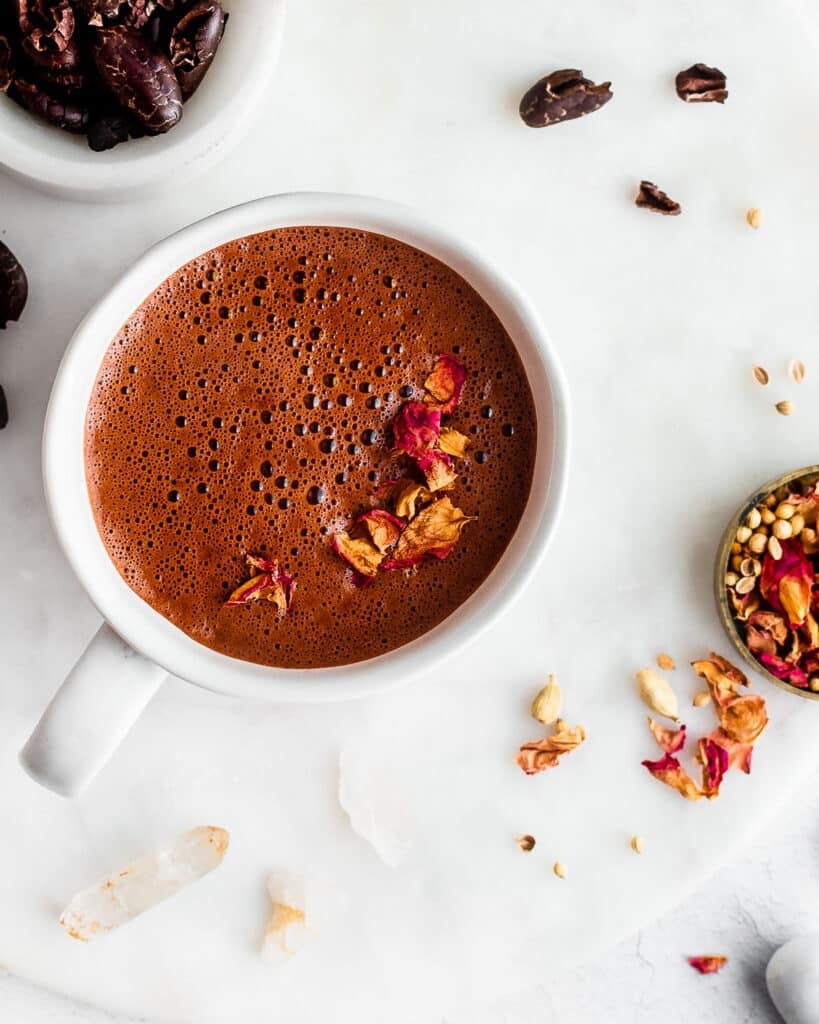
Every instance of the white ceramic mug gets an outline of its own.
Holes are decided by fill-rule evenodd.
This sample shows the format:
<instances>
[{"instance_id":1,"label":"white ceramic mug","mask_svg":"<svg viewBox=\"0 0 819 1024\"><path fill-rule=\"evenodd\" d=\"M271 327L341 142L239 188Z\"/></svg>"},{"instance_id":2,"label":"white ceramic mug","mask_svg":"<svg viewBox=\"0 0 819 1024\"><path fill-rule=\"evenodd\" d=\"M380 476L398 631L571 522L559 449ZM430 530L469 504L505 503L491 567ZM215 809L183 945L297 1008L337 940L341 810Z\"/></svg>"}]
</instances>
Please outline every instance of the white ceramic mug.
<instances>
[{"instance_id":1,"label":"white ceramic mug","mask_svg":"<svg viewBox=\"0 0 819 1024\"><path fill-rule=\"evenodd\" d=\"M568 395L560 367L536 311L514 285L484 256L406 207L370 197L298 193L261 199L215 214L178 232L150 249L87 315L70 342L55 380L45 424L43 460L46 495L52 522L67 558L105 622L53 699L21 753L21 764L39 782L62 795L77 795L106 762L168 673L217 692L266 701L321 701L362 696L425 671L488 627L517 595L534 572L552 536L561 508L566 477L569 436ZM303 670L274 668L235 659L198 644L138 597L119 576L98 534L87 492L84 462L85 412L103 355L124 321L160 283L187 261L233 239L276 228L297 225L346 226L384 234L426 251L460 273L491 306L514 342L524 364L535 401L538 424L535 470L527 505L513 539L485 582L449 617L425 635L400 648L367 661L341 667Z\"/></svg>"}]
</instances>

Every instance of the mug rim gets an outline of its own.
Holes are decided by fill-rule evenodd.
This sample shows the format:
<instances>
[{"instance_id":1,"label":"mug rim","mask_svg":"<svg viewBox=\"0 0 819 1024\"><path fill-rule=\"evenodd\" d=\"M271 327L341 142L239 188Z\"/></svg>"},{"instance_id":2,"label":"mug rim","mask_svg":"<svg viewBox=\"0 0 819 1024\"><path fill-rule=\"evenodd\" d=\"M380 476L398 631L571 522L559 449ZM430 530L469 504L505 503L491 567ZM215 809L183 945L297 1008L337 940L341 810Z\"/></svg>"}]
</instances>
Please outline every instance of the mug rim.
<instances>
[{"instance_id":1,"label":"mug rim","mask_svg":"<svg viewBox=\"0 0 819 1024\"><path fill-rule=\"evenodd\" d=\"M570 433L569 395L562 368L536 309L516 285L479 250L406 205L373 197L317 192L295 192L260 198L214 213L172 234L146 251L89 311L72 336L58 370L47 409L43 440L43 472L47 507L56 534L66 558L98 612L130 646L174 675L210 690L233 696L277 702L313 702L362 696L408 680L439 663L489 628L517 597L532 578L553 537L565 499ZM126 319L159 284L189 260L231 240L267 230L300 225L349 227L383 234L420 249L449 266L472 285L498 317L512 339L526 370L538 417L537 446L532 484L521 519L500 559L480 586L449 616L431 630L407 644L367 660L332 668L286 669L243 661L213 650L188 636L133 592L118 573L98 533L87 491L83 444L87 403L105 351Z\"/></svg>"}]
</instances>

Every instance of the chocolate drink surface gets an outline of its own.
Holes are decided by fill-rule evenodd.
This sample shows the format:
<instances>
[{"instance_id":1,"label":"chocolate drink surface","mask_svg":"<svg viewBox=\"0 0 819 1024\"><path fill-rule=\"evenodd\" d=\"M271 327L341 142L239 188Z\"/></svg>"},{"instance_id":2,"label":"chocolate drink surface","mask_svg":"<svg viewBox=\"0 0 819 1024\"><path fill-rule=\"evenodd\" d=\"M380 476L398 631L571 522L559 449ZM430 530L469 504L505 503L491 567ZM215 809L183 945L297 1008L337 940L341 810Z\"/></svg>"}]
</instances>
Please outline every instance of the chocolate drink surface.
<instances>
[{"instance_id":1,"label":"chocolate drink surface","mask_svg":"<svg viewBox=\"0 0 819 1024\"><path fill-rule=\"evenodd\" d=\"M296 227L270 231L229 242L189 262L165 281L124 324L103 359L87 410L85 460L88 490L99 534L121 577L140 597L194 640L241 660L290 668L336 666L370 659L416 639L447 617L473 593L498 561L517 527L528 497L535 458L536 414L524 368L511 341L493 311L459 275L436 259L405 244L373 233L336 227ZM359 514L379 504L378 486L415 472L407 456L394 451L391 423L405 402L424 399L424 382L441 353L453 353L467 371L459 406L445 420L470 440L447 498L472 517L448 558L430 558L410 568L381 572L366 587L333 551L332 536L350 528ZM276 561L297 583L286 615L267 599L226 607L227 598L248 577L247 554Z\"/></svg>"}]
</instances>

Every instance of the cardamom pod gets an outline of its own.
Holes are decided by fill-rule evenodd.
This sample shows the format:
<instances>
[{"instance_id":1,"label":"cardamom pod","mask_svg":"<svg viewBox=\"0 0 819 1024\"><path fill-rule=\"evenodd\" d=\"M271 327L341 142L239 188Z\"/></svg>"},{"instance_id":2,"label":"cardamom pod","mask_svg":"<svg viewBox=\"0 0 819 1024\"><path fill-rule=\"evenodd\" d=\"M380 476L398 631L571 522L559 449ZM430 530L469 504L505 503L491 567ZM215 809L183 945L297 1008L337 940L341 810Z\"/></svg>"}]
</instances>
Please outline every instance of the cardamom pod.
<instances>
[{"instance_id":1,"label":"cardamom pod","mask_svg":"<svg viewBox=\"0 0 819 1024\"><path fill-rule=\"evenodd\" d=\"M551 724L557 720L560 714L562 706L562 693L555 676L550 674L546 685L538 693L533 700L531 706L531 713L534 718L544 724Z\"/></svg>"},{"instance_id":2,"label":"cardamom pod","mask_svg":"<svg viewBox=\"0 0 819 1024\"><path fill-rule=\"evenodd\" d=\"M650 668L645 668L636 673L640 696L644 703L652 710L665 717L678 721L678 700L676 695L668 682L657 670Z\"/></svg>"}]
</instances>

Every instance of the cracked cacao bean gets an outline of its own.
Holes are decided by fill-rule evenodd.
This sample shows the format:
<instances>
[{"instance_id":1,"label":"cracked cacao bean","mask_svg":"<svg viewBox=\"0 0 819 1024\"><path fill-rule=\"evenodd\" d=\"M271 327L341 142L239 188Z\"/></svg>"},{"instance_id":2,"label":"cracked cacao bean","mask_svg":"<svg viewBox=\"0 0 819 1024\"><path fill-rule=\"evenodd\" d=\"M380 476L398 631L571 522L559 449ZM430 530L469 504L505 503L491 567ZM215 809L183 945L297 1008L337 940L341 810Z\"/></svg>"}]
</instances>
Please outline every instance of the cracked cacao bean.
<instances>
[{"instance_id":1,"label":"cracked cacao bean","mask_svg":"<svg viewBox=\"0 0 819 1024\"><path fill-rule=\"evenodd\" d=\"M676 90L679 97L686 102L713 102L724 103L728 95L728 91L726 87L726 76L719 69L710 67L700 62L678 73L675 80Z\"/></svg>"},{"instance_id":2,"label":"cracked cacao bean","mask_svg":"<svg viewBox=\"0 0 819 1024\"><path fill-rule=\"evenodd\" d=\"M634 203L638 206L664 215L675 216L681 213L681 205L672 199L664 192L651 182L644 180L640 184L640 188Z\"/></svg>"},{"instance_id":3,"label":"cracked cacao bean","mask_svg":"<svg viewBox=\"0 0 819 1024\"><path fill-rule=\"evenodd\" d=\"M4 36L0 35L0 92L7 92L13 82L15 73L15 65L13 53L8 39Z\"/></svg>"},{"instance_id":4,"label":"cracked cacao bean","mask_svg":"<svg viewBox=\"0 0 819 1024\"><path fill-rule=\"evenodd\" d=\"M26 109L58 127L71 132L80 133L84 131L87 123L88 113L87 109L83 104L58 97L47 92L38 85L16 77L7 94Z\"/></svg>"},{"instance_id":5,"label":"cracked cacao bean","mask_svg":"<svg viewBox=\"0 0 819 1024\"><path fill-rule=\"evenodd\" d=\"M28 287L26 275L18 260L11 251L4 243L0 242L0 328L5 328L8 321L14 321L18 320L26 304L28 293Z\"/></svg>"},{"instance_id":6,"label":"cracked cacao bean","mask_svg":"<svg viewBox=\"0 0 819 1024\"><path fill-rule=\"evenodd\" d=\"M519 111L522 119L529 127L542 127L581 117L597 110L612 98L611 83L607 82L598 85L585 78L580 70L566 69L553 72L536 82L524 95L520 103Z\"/></svg>"},{"instance_id":7,"label":"cracked cacao bean","mask_svg":"<svg viewBox=\"0 0 819 1024\"><path fill-rule=\"evenodd\" d=\"M142 35L131 29L119 25L108 28L94 29L90 41L90 52L101 80L123 109L130 112L152 133L162 133L172 129L182 116L182 93L170 61Z\"/></svg>"},{"instance_id":8,"label":"cracked cacao bean","mask_svg":"<svg viewBox=\"0 0 819 1024\"><path fill-rule=\"evenodd\" d=\"M181 87L183 98L188 99L196 90L212 62L224 32L227 16L218 0L209 0L209 2L198 2L185 9L171 32L169 49L171 62Z\"/></svg>"}]
</instances>

